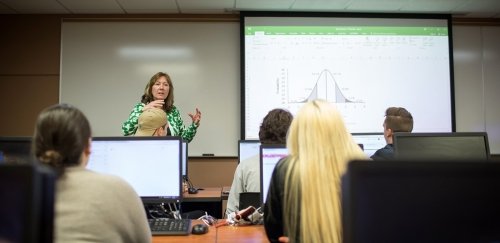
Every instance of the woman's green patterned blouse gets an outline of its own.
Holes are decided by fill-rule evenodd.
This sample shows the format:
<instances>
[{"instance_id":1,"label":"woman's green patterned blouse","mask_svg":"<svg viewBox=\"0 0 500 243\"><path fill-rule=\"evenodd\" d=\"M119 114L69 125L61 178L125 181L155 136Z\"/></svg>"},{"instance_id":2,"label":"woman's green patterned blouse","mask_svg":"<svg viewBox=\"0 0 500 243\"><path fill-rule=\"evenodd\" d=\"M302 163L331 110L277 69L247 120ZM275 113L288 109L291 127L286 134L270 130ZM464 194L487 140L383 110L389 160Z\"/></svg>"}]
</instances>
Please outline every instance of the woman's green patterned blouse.
<instances>
[{"instance_id":1,"label":"woman's green patterned blouse","mask_svg":"<svg viewBox=\"0 0 500 243\"><path fill-rule=\"evenodd\" d=\"M185 140L189 142L193 139L196 133L198 126L194 123L187 127L185 127L181 116L177 108L174 106L171 111L167 113L167 117L169 125L169 128L173 136L180 136ZM138 103L133 109L128 119L123 123L122 127L123 135L127 136L135 134L138 126L138 118L142 112L143 108L146 105L142 103Z\"/></svg>"}]
</instances>

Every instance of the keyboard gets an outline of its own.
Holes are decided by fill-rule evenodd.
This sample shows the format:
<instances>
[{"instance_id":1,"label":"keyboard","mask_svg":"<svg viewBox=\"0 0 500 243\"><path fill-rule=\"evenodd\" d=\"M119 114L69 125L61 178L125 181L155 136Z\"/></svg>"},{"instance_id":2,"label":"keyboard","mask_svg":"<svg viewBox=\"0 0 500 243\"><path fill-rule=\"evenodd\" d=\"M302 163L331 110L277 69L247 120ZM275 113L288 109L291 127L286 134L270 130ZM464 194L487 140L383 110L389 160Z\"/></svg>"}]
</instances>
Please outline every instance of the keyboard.
<instances>
[{"instance_id":1,"label":"keyboard","mask_svg":"<svg viewBox=\"0 0 500 243\"><path fill-rule=\"evenodd\" d=\"M187 235L190 233L191 225L191 219L181 219L159 218L155 218L153 219L148 219L152 235Z\"/></svg>"}]
</instances>

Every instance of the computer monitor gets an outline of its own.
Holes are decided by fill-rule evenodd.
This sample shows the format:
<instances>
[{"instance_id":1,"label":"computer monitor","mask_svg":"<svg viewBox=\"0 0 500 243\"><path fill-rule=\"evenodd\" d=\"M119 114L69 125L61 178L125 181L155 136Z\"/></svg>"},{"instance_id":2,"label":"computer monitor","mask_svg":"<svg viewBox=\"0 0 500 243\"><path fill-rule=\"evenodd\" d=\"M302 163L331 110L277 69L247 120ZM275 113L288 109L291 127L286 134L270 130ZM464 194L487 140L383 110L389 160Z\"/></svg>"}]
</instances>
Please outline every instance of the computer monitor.
<instances>
[{"instance_id":1,"label":"computer monitor","mask_svg":"<svg viewBox=\"0 0 500 243\"><path fill-rule=\"evenodd\" d=\"M31 150L31 137L0 137L0 163L9 163L13 164L22 163L31 163L32 159Z\"/></svg>"},{"instance_id":2,"label":"computer monitor","mask_svg":"<svg viewBox=\"0 0 500 243\"><path fill-rule=\"evenodd\" d=\"M188 142L184 140L182 140L182 166L181 164L182 170L182 176L183 178L187 178L188 172Z\"/></svg>"},{"instance_id":3,"label":"computer monitor","mask_svg":"<svg viewBox=\"0 0 500 243\"><path fill-rule=\"evenodd\" d=\"M135 190L141 198L144 203L165 203L176 202L182 199L181 160L181 152L182 146L180 137L94 137L92 141L90 158L87 167L88 169L103 173L116 175L127 181Z\"/></svg>"},{"instance_id":4,"label":"computer monitor","mask_svg":"<svg viewBox=\"0 0 500 243\"><path fill-rule=\"evenodd\" d=\"M394 154L396 159L426 160L427 159L454 160L466 160L470 159L479 160L489 160L490 156L488 138L486 132L456 132L454 133L395 133L393 136Z\"/></svg>"},{"instance_id":5,"label":"computer monitor","mask_svg":"<svg viewBox=\"0 0 500 243\"><path fill-rule=\"evenodd\" d=\"M260 149L260 141L258 140L239 140L238 153L238 163L242 163L240 162L251 157L259 155Z\"/></svg>"},{"instance_id":6,"label":"computer monitor","mask_svg":"<svg viewBox=\"0 0 500 243\"><path fill-rule=\"evenodd\" d=\"M500 242L500 186L500 163L494 163L474 160L458 162L430 161L420 161L416 162L396 160L397 161L357 161L351 162L345 175L342 179L343 234L345 243L373 242Z\"/></svg>"},{"instance_id":7,"label":"computer monitor","mask_svg":"<svg viewBox=\"0 0 500 243\"><path fill-rule=\"evenodd\" d=\"M20 242L24 243L41 242L53 242L55 191L55 185L56 177L54 172L46 167L35 165L35 163L27 164L0 164L0 242Z\"/></svg>"},{"instance_id":8,"label":"computer monitor","mask_svg":"<svg viewBox=\"0 0 500 243\"><path fill-rule=\"evenodd\" d=\"M264 204L267 196L269 186L273 171L278 161L284 157L288 156L288 150L284 144L276 145L278 144L272 145L266 145L260 145L260 174L261 178L260 182L261 186L261 193L260 197L261 199L261 203Z\"/></svg>"},{"instance_id":9,"label":"computer monitor","mask_svg":"<svg viewBox=\"0 0 500 243\"><path fill-rule=\"evenodd\" d=\"M386 146L386 142L383 133L352 133L352 136L356 143L360 145L367 156L370 157L379 149L380 149Z\"/></svg>"}]
</instances>

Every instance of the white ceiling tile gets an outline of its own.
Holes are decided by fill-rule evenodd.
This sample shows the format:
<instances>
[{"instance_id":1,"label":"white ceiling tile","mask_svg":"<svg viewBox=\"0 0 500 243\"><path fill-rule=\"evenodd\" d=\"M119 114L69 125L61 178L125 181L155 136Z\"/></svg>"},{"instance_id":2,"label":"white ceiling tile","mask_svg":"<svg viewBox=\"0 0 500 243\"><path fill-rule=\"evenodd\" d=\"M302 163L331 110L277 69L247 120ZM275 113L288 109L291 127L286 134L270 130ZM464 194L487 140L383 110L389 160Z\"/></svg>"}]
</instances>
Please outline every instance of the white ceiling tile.
<instances>
[{"instance_id":1,"label":"white ceiling tile","mask_svg":"<svg viewBox=\"0 0 500 243\"><path fill-rule=\"evenodd\" d=\"M355 12L393 12L416 13L450 13L454 16L484 18L500 18L500 0L0 0L0 14L73 14L126 13L135 14L190 13L217 14L226 13L237 13L241 10L280 11L312 11Z\"/></svg>"},{"instance_id":2,"label":"white ceiling tile","mask_svg":"<svg viewBox=\"0 0 500 243\"><path fill-rule=\"evenodd\" d=\"M379 12L384 11L393 12L399 10L402 6L408 2L408 0L352 0L348 5L346 9L348 10L365 11L375 11Z\"/></svg>"},{"instance_id":3,"label":"white ceiling tile","mask_svg":"<svg viewBox=\"0 0 500 243\"><path fill-rule=\"evenodd\" d=\"M401 8L401 10L406 11L412 11L421 12L425 11L434 12L450 12L455 9L467 2L469 0L412 0L408 2Z\"/></svg>"},{"instance_id":4,"label":"white ceiling tile","mask_svg":"<svg viewBox=\"0 0 500 243\"><path fill-rule=\"evenodd\" d=\"M500 1L496 0L467 0L464 4L454 9L454 12L458 12L463 13L466 17L475 18L489 18L494 16L500 13Z\"/></svg>"},{"instance_id":5,"label":"white ceiling tile","mask_svg":"<svg viewBox=\"0 0 500 243\"><path fill-rule=\"evenodd\" d=\"M181 10L194 9L199 9L197 10L206 9L223 9L234 8L235 6L235 0L177 0L177 2Z\"/></svg>"},{"instance_id":6,"label":"white ceiling tile","mask_svg":"<svg viewBox=\"0 0 500 243\"><path fill-rule=\"evenodd\" d=\"M175 0L117 0L118 2L127 12L140 10L141 11L150 11L161 10L158 12L165 12L165 10L178 12L178 7Z\"/></svg>"},{"instance_id":7,"label":"white ceiling tile","mask_svg":"<svg viewBox=\"0 0 500 243\"><path fill-rule=\"evenodd\" d=\"M235 8L237 9L246 10L286 10L290 9L291 6L294 1L295 0L236 0L236 4Z\"/></svg>"},{"instance_id":8,"label":"white ceiling tile","mask_svg":"<svg viewBox=\"0 0 500 243\"><path fill-rule=\"evenodd\" d=\"M461 6L454 10L457 10L455 11L472 12L496 12L496 13L500 12L500 1L498 0L468 0Z\"/></svg>"},{"instance_id":9,"label":"white ceiling tile","mask_svg":"<svg viewBox=\"0 0 500 243\"><path fill-rule=\"evenodd\" d=\"M58 0L60 3L73 12L73 10L78 11L78 13L82 13L82 11L100 11L94 13L113 12L113 10L122 10L122 9L118 3L114 0L84 0L86 1L78 0Z\"/></svg>"},{"instance_id":10,"label":"white ceiling tile","mask_svg":"<svg viewBox=\"0 0 500 243\"><path fill-rule=\"evenodd\" d=\"M296 0L292 5L291 9L298 10L308 10L329 11L339 11L344 10L349 2L349 0Z\"/></svg>"}]
</instances>

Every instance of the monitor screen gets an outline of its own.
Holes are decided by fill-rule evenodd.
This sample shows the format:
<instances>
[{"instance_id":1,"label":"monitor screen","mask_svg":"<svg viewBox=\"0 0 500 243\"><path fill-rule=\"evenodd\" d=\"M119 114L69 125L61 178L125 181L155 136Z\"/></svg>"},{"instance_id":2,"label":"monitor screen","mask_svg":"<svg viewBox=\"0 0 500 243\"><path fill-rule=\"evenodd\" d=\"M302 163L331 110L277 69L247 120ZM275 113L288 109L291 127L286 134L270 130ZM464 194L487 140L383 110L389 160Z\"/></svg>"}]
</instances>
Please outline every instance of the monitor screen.
<instances>
[{"instance_id":1,"label":"monitor screen","mask_svg":"<svg viewBox=\"0 0 500 243\"><path fill-rule=\"evenodd\" d=\"M241 79L242 105L241 114L243 139L258 139L258 129L263 117L273 108L284 108L295 114L305 102L316 99L323 99L335 104L342 114L349 131L356 133L367 133L380 132L387 107L398 106L407 108L416 120L413 132L454 132L453 61L451 15L352 13L283 12L240 12L241 42ZM411 87L412 92L398 92Z\"/></svg>"},{"instance_id":2,"label":"monitor screen","mask_svg":"<svg viewBox=\"0 0 500 243\"><path fill-rule=\"evenodd\" d=\"M180 137L94 137L92 141L91 153L87 168L102 173L110 174L118 176L124 179L132 186L145 203L152 202L169 202L181 200L181 152L182 146Z\"/></svg>"},{"instance_id":3,"label":"monitor screen","mask_svg":"<svg viewBox=\"0 0 500 243\"><path fill-rule=\"evenodd\" d=\"M288 154L288 150L285 145L260 145L260 174L261 178L260 182L261 186L261 200L262 204L265 203L272 174L274 170L275 166L279 160L287 156Z\"/></svg>"},{"instance_id":4,"label":"monitor screen","mask_svg":"<svg viewBox=\"0 0 500 243\"><path fill-rule=\"evenodd\" d=\"M371 157L377 150L382 148L386 146L386 142L383 133L353 133L352 136L356 143L360 144L365 153L368 157Z\"/></svg>"},{"instance_id":5,"label":"monitor screen","mask_svg":"<svg viewBox=\"0 0 500 243\"><path fill-rule=\"evenodd\" d=\"M188 142L184 140L182 140L182 166L181 164L182 170L182 176L185 177L188 175Z\"/></svg>"},{"instance_id":6,"label":"monitor screen","mask_svg":"<svg viewBox=\"0 0 500 243\"><path fill-rule=\"evenodd\" d=\"M258 156L260 151L260 141L258 140L239 140L238 155L238 163L240 163L244 160L254 156Z\"/></svg>"},{"instance_id":7,"label":"monitor screen","mask_svg":"<svg viewBox=\"0 0 500 243\"><path fill-rule=\"evenodd\" d=\"M483 162L474 160L458 162L422 161L415 162L402 160L394 161L357 161L349 163L347 172L342 179L342 199L344 234L344 243L370 242L500 242L500 193L500 163Z\"/></svg>"},{"instance_id":8,"label":"monitor screen","mask_svg":"<svg viewBox=\"0 0 500 243\"><path fill-rule=\"evenodd\" d=\"M31 152L31 137L0 137L0 163L29 163L32 161Z\"/></svg>"},{"instance_id":9,"label":"monitor screen","mask_svg":"<svg viewBox=\"0 0 500 243\"><path fill-rule=\"evenodd\" d=\"M52 170L44 167L31 164L0 164L0 242L52 242L53 240L55 187L56 177Z\"/></svg>"},{"instance_id":10,"label":"monitor screen","mask_svg":"<svg viewBox=\"0 0 500 243\"><path fill-rule=\"evenodd\" d=\"M488 160L490 156L487 134L484 132L459 132L455 133L394 133L393 138L394 150L396 159L404 159L421 160L430 159L453 160L465 160L469 159L482 160Z\"/></svg>"}]
</instances>

